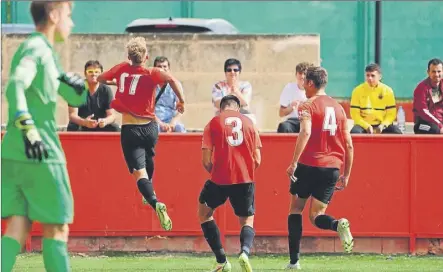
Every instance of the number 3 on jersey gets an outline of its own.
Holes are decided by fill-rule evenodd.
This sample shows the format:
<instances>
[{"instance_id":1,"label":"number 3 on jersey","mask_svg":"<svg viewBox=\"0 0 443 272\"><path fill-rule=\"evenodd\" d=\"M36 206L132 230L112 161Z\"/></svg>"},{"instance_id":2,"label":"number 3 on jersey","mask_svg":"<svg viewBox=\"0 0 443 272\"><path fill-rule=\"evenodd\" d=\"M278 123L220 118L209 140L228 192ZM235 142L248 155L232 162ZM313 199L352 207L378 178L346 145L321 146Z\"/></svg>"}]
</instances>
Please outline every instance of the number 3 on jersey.
<instances>
[{"instance_id":1,"label":"number 3 on jersey","mask_svg":"<svg viewBox=\"0 0 443 272\"><path fill-rule=\"evenodd\" d=\"M331 136L334 136L336 133L337 127L337 123L334 108L332 107L326 107L325 110L325 115L323 125L323 131L329 131Z\"/></svg>"},{"instance_id":2,"label":"number 3 on jersey","mask_svg":"<svg viewBox=\"0 0 443 272\"><path fill-rule=\"evenodd\" d=\"M238 146L242 144L244 139L243 134L242 128L243 128L242 120L240 118L236 117L229 117L225 119L225 125L233 127L232 128L232 135L227 137L227 139L228 143L232 146Z\"/></svg>"}]
</instances>

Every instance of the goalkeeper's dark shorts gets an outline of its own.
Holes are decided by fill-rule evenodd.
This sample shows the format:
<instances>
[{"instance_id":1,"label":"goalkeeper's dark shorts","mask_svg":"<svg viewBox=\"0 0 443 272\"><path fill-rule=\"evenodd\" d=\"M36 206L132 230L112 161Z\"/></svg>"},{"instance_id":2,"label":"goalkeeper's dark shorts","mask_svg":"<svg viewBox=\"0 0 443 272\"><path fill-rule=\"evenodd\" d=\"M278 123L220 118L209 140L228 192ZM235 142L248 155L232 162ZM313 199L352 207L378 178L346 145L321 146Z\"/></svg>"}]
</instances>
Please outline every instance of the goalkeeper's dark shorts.
<instances>
[{"instance_id":1,"label":"goalkeeper's dark shorts","mask_svg":"<svg viewBox=\"0 0 443 272\"><path fill-rule=\"evenodd\" d=\"M135 170L139 170L146 167L146 159L155 156L155 147L158 140L159 131L158 130L158 124L154 121L149 122L151 123L140 125L122 125L121 132L121 143L122 149L127 166L131 174Z\"/></svg>"},{"instance_id":2,"label":"goalkeeper's dark shorts","mask_svg":"<svg viewBox=\"0 0 443 272\"><path fill-rule=\"evenodd\" d=\"M296 183L291 181L290 192L292 195L296 195L300 198L306 199L311 196L316 199L326 204L330 202L334 193L335 187L340 175L340 171L338 168L334 168L316 167L304 165L299 163L294 174L297 179Z\"/></svg>"},{"instance_id":3,"label":"goalkeeper's dark shorts","mask_svg":"<svg viewBox=\"0 0 443 272\"><path fill-rule=\"evenodd\" d=\"M255 214L255 183L248 183L228 185L218 185L209 180L205 184L199 196L199 203L204 204L210 208L215 209L221 205L225 203L228 197L235 214L240 217L246 217L251 216Z\"/></svg>"}]
</instances>

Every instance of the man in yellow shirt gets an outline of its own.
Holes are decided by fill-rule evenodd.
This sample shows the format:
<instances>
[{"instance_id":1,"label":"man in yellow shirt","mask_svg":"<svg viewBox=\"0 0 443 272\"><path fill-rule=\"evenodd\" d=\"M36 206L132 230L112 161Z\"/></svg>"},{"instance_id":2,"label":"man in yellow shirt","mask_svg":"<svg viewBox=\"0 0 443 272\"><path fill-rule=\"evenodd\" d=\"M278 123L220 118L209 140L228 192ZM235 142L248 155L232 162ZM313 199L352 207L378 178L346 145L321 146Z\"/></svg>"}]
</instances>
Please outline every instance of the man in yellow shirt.
<instances>
[{"instance_id":1,"label":"man in yellow shirt","mask_svg":"<svg viewBox=\"0 0 443 272\"><path fill-rule=\"evenodd\" d=\"M378 133L403 134L397 126L393 125L397 112L394 94L392 89L387 85L380 82L382 75L380 66L377 64L369 64L365 69L366 81L355 88L352 93L350 107L351 116L354 121L354 126L351 131L351 133L367 133L371 134Z\"/></svg>"}]
</instances>

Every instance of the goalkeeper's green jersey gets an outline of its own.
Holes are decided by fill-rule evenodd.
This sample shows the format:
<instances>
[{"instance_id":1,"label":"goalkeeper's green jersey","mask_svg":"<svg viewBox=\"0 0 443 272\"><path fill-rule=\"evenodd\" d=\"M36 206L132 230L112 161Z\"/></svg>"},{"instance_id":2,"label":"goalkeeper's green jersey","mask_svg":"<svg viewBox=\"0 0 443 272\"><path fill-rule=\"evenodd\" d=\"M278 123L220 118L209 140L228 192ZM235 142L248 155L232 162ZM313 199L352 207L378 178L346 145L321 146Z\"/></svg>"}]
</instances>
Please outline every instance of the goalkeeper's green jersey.
<instances>
[{"instance_id":1,"label":"goalkeeper's green jersey","mask_svg":"<svg viewBox=\"0 0 443 272\"><path fill-rule=\"evenodd\" d=\"M41 136L43 142L48 151L49 157L42 162L51 163L66 163L65 156L57 133L56 118L56 104L59 93L70 105L78 106L86 102L87 90L80 96L68 85L60 82L57 78L63 72L56 52L43 34L39 32L35 32L28 37L18 48L12 59L6 91L6 97L8 104L8 121L5 135L2 141L2 159L12 160L26 162L32 162L26 156L22 132L15 126L14 122L19 111L27 111L31 114L37 129Z\"/></svg>"}]
</instances>

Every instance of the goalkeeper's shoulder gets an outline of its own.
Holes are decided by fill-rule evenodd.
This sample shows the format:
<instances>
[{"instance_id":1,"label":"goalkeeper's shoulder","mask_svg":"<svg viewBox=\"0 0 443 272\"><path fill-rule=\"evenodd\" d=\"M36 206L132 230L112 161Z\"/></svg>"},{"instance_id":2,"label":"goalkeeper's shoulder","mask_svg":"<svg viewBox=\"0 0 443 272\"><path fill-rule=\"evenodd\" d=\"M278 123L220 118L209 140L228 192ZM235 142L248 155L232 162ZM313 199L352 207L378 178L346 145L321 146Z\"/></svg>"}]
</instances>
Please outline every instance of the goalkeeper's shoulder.
<instances>
[{"instance_id":1,"label":"goalkeeper's shoulder","mask_svg":"<svg viewBox=\"0 0 443 272\"><path fill-rule=\"evenodd\" d=\"M17 80L22 81L25 79L32 81L38 67L37 65L45 58L53 55L52 49L48 45L40 36L31 35L30 37L25 40L19 45L14 54L11 61L10 76L9 80Z\"/></svg>"},{"instance_id":2,"label":"goalkeeper's shoulder","mask_svg":"<svg viewBox=\"0 0 443 272\"><path fill-rule=\"evenodd\" d=\"M22 58L30 58L35 60L35 61L46 56L52 56L53 52L52 48L48 45L44 38L40 35L31 34L28 38L21 43L17 49L16 54L17 54Z\"/></svg>"}]
</instances>

